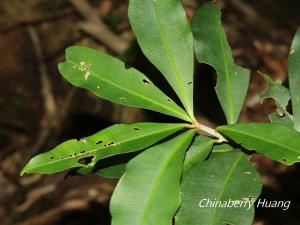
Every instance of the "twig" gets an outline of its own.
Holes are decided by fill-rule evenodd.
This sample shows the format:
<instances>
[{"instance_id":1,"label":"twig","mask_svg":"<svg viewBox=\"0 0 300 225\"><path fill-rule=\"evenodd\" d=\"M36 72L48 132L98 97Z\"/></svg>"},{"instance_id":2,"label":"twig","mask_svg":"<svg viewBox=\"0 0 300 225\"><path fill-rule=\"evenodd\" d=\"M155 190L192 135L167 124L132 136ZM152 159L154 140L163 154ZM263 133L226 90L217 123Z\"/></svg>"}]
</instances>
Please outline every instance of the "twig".
<instances>
[{"instance_id":1,"label":"twig","mask_svg":"<svg viewBox=\"0 0 300 225\"><path fill-rule=\"evenodd\" d=\"M68 17L66 16L71 16L74 14L72 10L70 9L65 9L65 10L58 12L54 12L48 15L44 15L40 17L36 16L25 17L21 18L16 22L10 24L6 26L0 27L0 34L5 33L7 33L15 30L16 29L24 27L22 26L27 26L41 24L41 23L53 21L62 19Z\"/></svg>"},{"instance_id":2,"label":"twig","mask_svg":"<svg viewBox=\"0 0 300 225\"><path fill-rule=\"evenodd\" d=\"M101 42L107 46L113 51L119 55L125 52L125 51L128 47L128 43L114 34L102 21L99 16L97 12L91 7L87 1L83 0L70 0L71 3L74 7L80 14L81 16L85 18L86 22L81 23L79 24L79 28L83 31L91 35Z\"/></svg>"},{"instance_id":3,"label":"twig","mask_svg":"<svg viewBox=\"0 0 300 225\"><path fill-rule=\"evenodd\" d=\"M269 22L269 21L258 15L256 11L247 3L243 1L237 0L232 0L228 2L233 6L233 7L238 8L239 11L243 13L243 18L249 22L251 24L253 24L257 27L255 28L265 27L263 28L269 27L273 27L273 24ZM262 31L264 31L263 29Z\"/></svg>"},{"instance_id":4,"label":"twig","mask_svg":"<svg viewBox=\"0 0 300 225\"><path fill-rule=\"evenodd\" d=\"M51 184L52 185L47 185L43 187L40 187L29 192L26 197L26 201L24 202L20 205L15 208L15 212L22 212L29 208L35 203L39 200L44 196L50 193L55 191L56 188L55 185Z\"/></svg>"},{"instance_id":5,"label":"twig","mask_svg":"<svg viewBox=\"0 0 300 225\"><path fill-rule=\"evenodd\" d=\"M62 205L55 208L49 210L39 215L37 215L32 218L28 219L29 220L22 222L16 224L19 225L42 225L51 223L54 223L59 220L61 216L63 216L65 212L76 210L83 210L88 208L89 206L89 201L84 199L74 199L66 202Z\"/></svg>"},{"instance_id":6,"label":"twig","mask_svg":"<svg viewBox=\"0 0 300 225\"><path fill-rule=\"evenodd\" d=\"M204 132L205 133L210 135L218 139L217 143L228 142L226 138L216 130L212 128L200 123L196 121L192 124L187 126L189 128L195 128L200 134Z\"/></svg>"},{"instance_id":7,"label":"twig","mask_svg":"<svg viewBox=\"0 0 300 225\"><path fill-rule=\"evenodd\" d=\"M44 106L44 115L41 121L41 131L37 140L36 144L32 147L31 154L35 154L45 142L50 133L52 125L55 120L56 110L56 104L54 96L52 89L51 80L50 82L47 66L45 62L44 57L43 51L41 45L40 39L35 28L33 26L29 26L27 29L31 39L37 59L41 80L41 94L43 98Z\"/></svg>"}]
</instances>

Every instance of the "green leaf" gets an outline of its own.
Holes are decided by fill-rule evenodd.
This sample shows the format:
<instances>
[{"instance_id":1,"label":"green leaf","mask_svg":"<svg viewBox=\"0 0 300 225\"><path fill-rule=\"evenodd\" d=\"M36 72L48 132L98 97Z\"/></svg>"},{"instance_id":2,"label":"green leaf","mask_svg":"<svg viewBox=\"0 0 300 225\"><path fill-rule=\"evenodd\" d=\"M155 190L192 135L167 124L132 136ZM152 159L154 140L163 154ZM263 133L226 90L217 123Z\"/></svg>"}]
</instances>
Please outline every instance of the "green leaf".
<instances>
[{"instance_id":1,"label":"green leaf","mask_svg":"<svg viewBox=\"0 0 300 225\"><path fill-rule=\"evenodd\" d=\"M86 138L79 140L73 139L65 142L59 145L50 151L36 156L32 158L22 171L21 176L25 173L37 173L48 174L57 172L76 167L93 167L98 160L111 156L141 150L174 133L182 129L186 125L182 124L145 123L138 123L129 125L123 124L114 125Z\"/></svg>"},{"instance_id":2,"label":"green leaf","mask_svg":"<svg viewBox=\"0 0 300 225\"><path fill-rule=\"evenodd\" d=\"M254 213L254 204L250 206L260 194L261 190L260 178L256 171L255 167L248 161L248 156L236 150L230 152L213 154L208 160L194 167L186 174L183 177L181 188L182 194L182 201L181 206L175 218L176 225L224 225L228 224L237 225L248 225L252 224ZM243 203L243 207L225 207L224 201L228 201ZM214 205L221 207L214 207L208 204L208 200L212 202L219 202ZM219 206L222 202L223 207Z\"/></svg>"},{"instance_id":3,"label":"green leaf","mask_svg":"<svg viewBox=\"0 0 300 225\"><path fill-rule=\"evenodd\" d=\"M284 115L288 117L292 120L292 116L287 112L286 108L291 97L290 98L290 93L288 89L282 85L282 84L281 80L273 81L268 75L264 74L262 74L263 77L268 84L268 89L260 95L260 98L263 100L267 98L270 98L274 100L278 108L277 112L279 112L279 115L282 116Z\"/></svg>"},{"instance_id":4,"label":"green leaf","mask_svg":"<svg viewBox=\"0 0 300 225\"><path fill-rule=\"evenodd\" d=\"M224 143L217 143L219 144L215 144L213 147L212 152L215 153L221 153L228 152L234 150L234 149L230 144Z\"/></svg>"},{"instance_id":5,"label":"green leaf","mask_svg":"<svg viewBox=\"0 0 300 225\"><path fill-rule=\"evenodd\" d=\"M104 168L97 171L96 174L97 174L103 177L110 178L119 178L125 173L125 169L127 164L125 163L121 164L119 164Z\"/></svg>"},{"instance_id":6,"label":"green leaf","mask_svg":"<svg viewBox=\"0 0 300 225\"><path fill-rule=\"evenodd\" d=\"M278 113L274 113L276 112L269 114L268 116L270 120L272 123L276 123L284 125L290 128L294 129L294 123L292 118L291 117L283 116L279 116Z\"/></svg>"},{"instance_id":7,"label":"green leaf","mask_svg":"<svg viewBox=\"0 0 300 225\"><path fill-rule=\"evenodd\" d=\"M214 3L209 2L200 7L194 16L192 22L192 26L195 43L195 53L199 62L209 64L216 70L218 77L217 83L215 88L217 96L224 111L228 122L230 124L236 123L240 113L247 92L250 76L250 71L235 65L230 47L227 41L225 32L221 24L221 15L220 11Z\"/></svg>"},{"instance_id":8,"label":"green leaf","mask_svg":"<svg viewBox=\"0 0 300 225\"><path fill-rule=\"evenodd\" d=\"M277 107L276 112L277 113L273 113L269 114L269 118L272 123L278 123L292 128L294 127L293 116L289 114L289 113L286 108L291 97L288 89L282 85L282 81L280 80L273 81L270 76L266 74L262 74L263 77L268 84L268 90L264 92L259 96L262 100L262 101L267 98L270 98L274 100Z\"/></svg>"},{"instance_id":9,"label":"green leaf","mask_svg":"<svg viewBox=\"0 0 300 225\"><path fill-rule=\"evenodd\" d=\"M198 135L200 136L195 137L195 138L192 144L189 148L186 154L185 158L184 167L184 171L185 173L191 169L193 167L198 164L203 162L208 156L210 153L213 147L213 144L218 140L210 138L206 136Z\"/></svg>"},{"instance_id":10,"label":"green leaf","mask_svg":"<svg viewBox=\"0 0 300 225\"><path fill-rule=\"evenodd\" d=\"M300 134L294 130L286 126L280 124L272 123L243 123L245 124L227 125L218 127L217 130L223 134L236 142L241 143L242 146L250 150L254 150L267 156L274 160L279 161L287 165L290 165L296 162L300 161Z\"/></svg>"},{"instance_id":11,"label":"green leaf","mask_svg":"<svg viewBox=\"0 0 300 225\"><path fill-rule=\"evenodd\" d=\"M126 165L128 162L130 160L140 153L140 151L136 151L138 152L133 152L125 154L117 155L110 157L98 160L96 164L94 166L90 167L82 167L71 169L69 172L70 175L85 175L96 174L103 177L110 178L119 178L124 174Z\"/></svg>"},{"instance_id":12,"label":"green leaf","mask_svg":"<svg viewBox=\"0 0 300 225\"><path fill-rule=\"evenodd\" d=\"M110 209L112 216L112 225L122 225L126 224L135 225L156 225L160 224L167 225L172 225L172 219L180 204L180 182L183 166L183 161L185 152L193 137L194 131L190 130L168 141L150 148L140 154L127 164L125 175L120 180L112 196L110 205Z\"/></svg>"},{"instance_id":13,"label":"green leaf","mask_svg":"<svg viewBox=\"0 0 300 225\"><path fill-rule=\"evenodd\" d=\"M298 29L296 33L291 47L289 56L288 60L289 82L289 88L290 90L292 103L294 120L294 126L297 131L300 131L300 78L300 29Z\"/></svg>"},{"instance_id":14,"label":"green leaf","mask_svg":"<svg viewBox=\"0 0 300 225\"><path fill-rule=\"evenodd\" d=\"M86 176L87 175L94 174L94 173L100 176L113 179L114 178L119 178L124 174L126 165L128 165L125 163L121 163L123 164L118 164L112 165L99 169L96 171L95 172L95 167L83 167L75 168L72 170L68 172L67 176L71 176L82 175Z\"/></svg>"},{"instance_id":15,"label":"green leaf","mask_svg":"<svg viewBox=\"0 0 300 225\"><path fill-rule=\"evenodd\" d=\"M181 100L189 115L193 118L193 72L194 66L193 39L191 29L184 10L180 0L142 0L129 0L129 10L128 14L132 28L137 38L137 40L143 52L146 56L161 72L173 88Z\"/></svg>"},{"instance_id":16,"label":"green leaf","mask_svg":"<svg viewBox=\"0 0 300 225\"><path fill-rule=\"evenodd\" d=\"M148 109L166 114L172 116L174 116L187 121L191 120L184 110L178 106L162 92L145 76L134 68L126 69L124 63L113 57L90 48L75 46L67 48L66 53L66 62L59 64L59 70L66 80L75 86L81 87L89 90L98 96L111 101L124 105Z\"/></svg>"},{"instance_id":17,"label":"green leaf","mask_svg":"<svg viewBox=\"0 0 300 225\"><path fill-rule=\"evenodd\" d=\"M102 163L102 160L99 160L94 166L90 167L81 167L72 169L68 172L67 176L73 176L80 175L84 175L84 176L92 174L96 174L103 177L108 178L119 178L124 174L127 163L118 163L107 165L102 166L99 168L97 168L96 164Z\"/></svg>"}]
</instances>

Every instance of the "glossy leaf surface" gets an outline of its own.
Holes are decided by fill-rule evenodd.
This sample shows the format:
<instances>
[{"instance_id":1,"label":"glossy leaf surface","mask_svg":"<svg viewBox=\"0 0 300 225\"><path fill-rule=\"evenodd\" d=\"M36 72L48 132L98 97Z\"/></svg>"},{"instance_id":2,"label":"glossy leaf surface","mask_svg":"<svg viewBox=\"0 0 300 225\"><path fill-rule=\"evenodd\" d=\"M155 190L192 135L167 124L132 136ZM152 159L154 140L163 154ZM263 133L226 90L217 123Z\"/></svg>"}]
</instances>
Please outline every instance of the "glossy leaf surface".
<instances>
[{"instance_id":1,"label":"glossy leaf surface","mask_svg":"<svg viewBox=\"0 0 300 225\"><path fill-rule=\"evenodd\" d=\"M248 156L237 150L228 152L212 154L209 159L200 164L192 168L183 177L181 186L182 196L182 201L181 206L176 216L176 225L224 225L228 224L237 225L251 225L254 214L254 204L251 205L259 195L261 191L260 179L255 168L248 160ZM242 207L225 207L224 201L229 202L230 201L235 202L239 201L243 203ZM208 199L211 203L215 202L216 207L208 202ZM221 208L221 203L223 204Z\"/></svg>"},{"instance_id":2,"label":"glossy leaf surface","mask_svg":"<svg viewBox=\"0 0 300 225\"><path fill-rule=\"evenodd\" d=\"M272 123L243 123L245 124L227 125L218 127L217 130L223 134L236 142L241 144L245 148L249 150L254 150L267 156L274 160L279 161L287 165L300 161L300 134L294 130L286 126L280 124Z\"/></svg>"},{"instance_id":3,"label":"glossy leaf surface","mask_svg":"<svg viewBox=\"0 0 300 225\"><path fill-rule=\"evenodd\" d=\"M180 204L180 181L182 173L184 154L193 137L194 131L190 130L170 140L155 146L149 148L130 161L127 165L125 173L120 180L113 194L110 205L110 209L112 216L112 225L122 225L126 224L135 225L155 225L159 224L166 225L172 225L172 219Z\"/></svg>"},{"instance_id":4,"label":"glossy leaf surface","mask_svg":"<svg viewBox=\"0 0 300 225\"><path fill-rule=\"evenodd\" d=\"M228 122L230 124L236 123L240 113L247 92L250 75L250 71L235 65L230 47L227 41L225 32L221 24L221 15L220 11L214 3L209 2L200 7L199 9L193 17L192 26L195 42L195 53L199 62L209 64L216 70L218 77L217 83L215 88L217 96L224 111Z\"/></svg>"},{"instance_id":5,"label":"glossy leaf surface","mask_svg":"<svg viewBox=\"0 0 300 225\"><path fill-rule=\"evenodd\" d=\"M124 105L148 109L172 116L174 116L187 121L191 121L186 112L178 106L162 92L143 74L133 68L126 69L124 63L119 60L99 51L85 47L73 46L66 49L66 62L59 64L59 70L66 80L75 86L81 87L89 90L98 96L111 101Z\"/></svg>"},{"instance_id":6,"label":"glossy leaf surface","mask_svg":"<svg viewBox=\"0 0 300 225\"><path fill-rule=\"evenodd\" d=\"M294 126L297 131L300 131L300 29L298 29L296 33L290 50L290 54L288 59L289 83L289 87L291 95L293 111L294 121Z\"/></svg>"},{"instance_id":7,"label":"glossy leaf surface","mask_svg":"<svg viewBox=\"0 0 300 225\"><path fill-rule=\"evenodd\" d=\"M76 167L93 167L98 160L111 156L126 153L137 151L143 149L172 134L182 129L185 125L181 124L145 123L144 123L137 123L128 125L122 124L114 125L86 138L79 140L74 139L64 142L48 152L38 155L31 159L22 171L22 174L27 173L41 173L48 174L57 172Z\"/></svg>"},{"instance_id":8,"label":"glossy leaf surface","mask_svg":"<svg viewBox=\"0 0 300 225\"><path fill-rule=\"evenodd\" d=\"M193 117L193 73L194 65L193 42L193 38L190 26L183 8L181 1L177 0L129 0L129 10L128 14L132 28L136 36L138 42L143 52L146 56L160 71L173 88L182 102L191 117Z\"/></svg>"}]
</instances>

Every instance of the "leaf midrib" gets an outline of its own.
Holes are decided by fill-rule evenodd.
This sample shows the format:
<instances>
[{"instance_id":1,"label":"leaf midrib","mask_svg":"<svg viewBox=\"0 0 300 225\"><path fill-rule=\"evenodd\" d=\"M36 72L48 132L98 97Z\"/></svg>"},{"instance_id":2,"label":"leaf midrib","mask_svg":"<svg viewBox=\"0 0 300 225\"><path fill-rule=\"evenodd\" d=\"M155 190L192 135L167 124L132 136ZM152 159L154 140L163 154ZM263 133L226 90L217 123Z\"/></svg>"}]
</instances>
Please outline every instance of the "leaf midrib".
<instances>
[{"instance_id":1,"label":"leaf midrib","mask_svg":"<svg viewBox=\"0 0 300 225\"><path fill-rule=\"evenodd\" d=\"M161 20L159 15L157 11L156 3L153 1L151 1L152 3L154 14L155 17L157 22L159 32L160 32L162 40L163 45L168 57L169 58L167 58L175 75L175 78L177 82L177 85L179 89L180 93L183 98L183 100L182 101L186 109L190 113L191 110L189 106L188 107L188 102L186 93L181 85L181 84L185 83L181 80L180 73L178 69L174 58L172 52L171 48L170 48L168 40L165 34L165 32L161 24Z\"/></svg>"},{"instance_id":2,"label":"leaf midrib","mask_svg":"<svg viewBox=\"0 0 300 225\"><path fill-rule=\"evenodd\" d=\"M232 165L232 166L229 171L228 174L224 180L224 182L218 195L216 198L216 201L220 201L223 194L224 194L226 187L227 186L230 179L234 171L243 155L243 153L238 153L240 154L235 160ZM213 225L216 219L216 214L218 210L218 207L214 207L212 211L212 213L209 219L209 225Z\"/></svg>"},{"instance_id":3,"label":"leaf midrib","mask_svg":"<svg viewBox=\"0 0 300 225\"><path fill-rule=\"evenodd\" d=\"M250 133L247 133L239 130L237 131L230 129L227 128L227 129L223 127L222 129L221 127L221 129L229 131L233 133L240 134L252 137L253 138L266 142L271 144L276 145L282 148L298 154L300 153L300 152L294 151L294 150L287 147L279 143L274 142L268 139L265 139L261 138L258 136L251 135Z\"/></svg>"},{"instance_id":4,"label":"leaf midrib","mask_svg":"<svg viewBox=\"0 0 300 225\"><path fill-rule=\"evenodd\" d=\"M121 86L120 85L109 80L104 78L105 77L101 76L93 71L90 71L91 76L93 73L94 75L94 77L120 89L131 94L151 103L154 104L154 105L162 108L168 112L172 112L175 113L170 115L172 115L180 118L186 121L190 121L190 118L189 120L186 118L189 118L188 115L183 114L180 111L173 108L170 108L163 104L160 104L160 102L153 101L152 99L147 97L143 95L141 95L137 92L131 91L130 89L126 89ZM73 65L77 66L81 66L69 59L66 61ZM178 109L185 111L176 104L174 103L174 106L180 108ZM141 107L144 108L146 107ZM145 108L148 109L150 108Z\"/></svg>"},{"instance_id":5,"label":"leaf midrib","mask_svg":"<svg viewBox=\"0 0 300 225\"><path fill-rule=\"evenodd\" d=\"M233 104L232 85L229 78L229 65L226 59L224 40L226 37L225 38L222 34L222 29L221 24L218 23L218 15L213 13L214 18L218 25L219 25L219 29L216 29L217 33L218 33L220 42L221 54L223 59L224 67L224 71L225 77L228 97L226 99L227 108L229 108L229 113L228 117L229 123L232 123L234 120Z\"/></svg>"},{"instance_id":6,"label":"leaf midrib","mask_svg":"<svg viewBox=\"0 0 300 225\"><path fill-rule=\"evenodd\" d=\"M148 134L150 135L140 136L140 137L136 139L134 138L130 138L125 141L121 143L120 142L120 146L122 143L123 145L135 140L138 140L146 137L147 136L151 136L155 134L157 134L168 131L169 130L175 130L175 127L171 128L167 128L163 130L160 130L160 132L152 132ZM34 169L41 168L48 165L54 164L65 161L69 160L69 158L64 158L66 159L58 160L54 161L54 160L38 166L37 167L33 167ZM112 148L114 147L103 147L96 150L97 153L103 149L107 149ZM102 159L108 157L112 156L110 155L109 155L102 158L101 157L96 160ZM88 151L90 152L86 152L86 154L93 153L93 151ZM77 156L78 159L82 158L82 156ZM121 154L123 153L119 153L117 154ZM76 157L72 158L75 159ZM179 130L179 127L178 128ZM84 165L83 166L84 168Z\"/></svg>"},{"instance_id":7,"label":"leaf midrib","mask_svg":"<svg viewBox=\"0 0 300 225\"><path fill-rule=\"evenodd\" d=\"M141 225L145 224L144 223L144 221L148 215L148 209L150 208L150 204L152 203L155 193L158 188L160 179L163 175L167 168L167 166L172 158L173 158L175 154L176 154L179 147L180 146L187 140L185 139L181 141L181 142L174 146L174 150L168 156L164 161L159 172L155 178L154 180L155 180L152 186L151 191L147 200L143 215L141 219Z\"/></svg>"}]
</instances>

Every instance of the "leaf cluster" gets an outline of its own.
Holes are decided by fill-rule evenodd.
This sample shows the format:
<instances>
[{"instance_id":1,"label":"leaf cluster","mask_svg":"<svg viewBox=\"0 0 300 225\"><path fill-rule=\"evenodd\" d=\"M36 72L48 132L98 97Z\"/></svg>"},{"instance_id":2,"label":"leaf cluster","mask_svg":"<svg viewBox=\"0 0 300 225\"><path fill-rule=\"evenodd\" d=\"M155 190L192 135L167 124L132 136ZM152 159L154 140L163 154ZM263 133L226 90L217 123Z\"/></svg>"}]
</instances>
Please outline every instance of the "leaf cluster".
<instances>
[{"instance_id":1,"label":"leaf cluster","mask_svg":"<svg viewBox=\"0 0 300 225\"><path fill-rule=\"evenodd\" d=\"M289 89L283 86L280 81L274 81L267 75L263 75L270 88L260 95L262 99L271 98L275 101L278 110L270 115L270 123L237 123L249 85L250 71L235 64L221 21L221 12L215 4L210 2L203 5L196 12L191 23L187 20L182 4L179 0L129 0L129 19L138 42L144 54L158 69L174 90L182 104L183 108L158 88L142 73L134 68L126 69L123 62L106 54L86 47L73 46L66 49L66 61L58 65L59 71L66 80L77 87L85 88L100 97L119 104L151 110L178 118L184 122L177 123L159 123L151 122L113 125L91 136L76 140L68 140L49 151L36 156L22 169L22 174L35 173L48 174L70 169L72 173L86 175L92 173L113 178L121 177L111 199L110 208L113 225L172 225L174 218L177 225L230 224L243 225L252 223L254 212L254 206L249 211L245 208L199 208L198 204L201 199L224 201L231 199L235 201L255 201L261 192L261 183L255 168L249 161L249 157L244 150L253 150L287 165L300 161L300 30L297 31L289 56ZM194 114L193 94L194 90L194 53L198 62L211 65L216 71L218 78L215 89L228 123L214 129L199 123ZM290 99L293 107L293 113L288 112L287 106Z\"/></svg>"}]
</instances>

